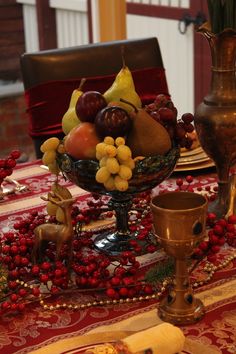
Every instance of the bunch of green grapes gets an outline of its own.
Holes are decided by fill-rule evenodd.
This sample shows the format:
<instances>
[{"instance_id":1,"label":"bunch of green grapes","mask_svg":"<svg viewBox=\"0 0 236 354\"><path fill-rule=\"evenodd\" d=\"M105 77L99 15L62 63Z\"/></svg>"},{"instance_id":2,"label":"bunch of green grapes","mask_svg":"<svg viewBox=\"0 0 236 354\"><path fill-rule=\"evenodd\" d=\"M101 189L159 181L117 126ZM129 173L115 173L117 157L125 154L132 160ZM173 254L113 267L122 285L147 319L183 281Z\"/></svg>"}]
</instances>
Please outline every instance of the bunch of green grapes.
<instances>
[{"instance_id":1,"label":"bunch of green grapes","mask_svg":"<svg viewBox=\"0 0 236 354\"><path fill-rule=\"evenodd\" d=\"M40 149L43 154L42 160L43 164L47 166L52 174L54 174L58 175L60 171L56 162L56 156L57 152L61 153L65 152L64 147L60 140L56 137L52 137L43 142L45 143L41 145Z\"/></svg>"},{"instance_id":2,"label":"bunch of green grapes","mask_svg":"<svg viewBox=\"0 0 236 354\"><path fill-rule=\"evenodd\" d=\"M96 181L103 184L105 188L109 191L115 190L122 191L126 191L129 185L128 182L132 177L132 171L135 167L135 163L132 157L132 153L129 147L125 143L125 139L122 137L118 137L114 140L111 136L105 137L103 142L96 144L96 157L99 161L99 168L96 174Z\"/></svg>"}]
</instances>

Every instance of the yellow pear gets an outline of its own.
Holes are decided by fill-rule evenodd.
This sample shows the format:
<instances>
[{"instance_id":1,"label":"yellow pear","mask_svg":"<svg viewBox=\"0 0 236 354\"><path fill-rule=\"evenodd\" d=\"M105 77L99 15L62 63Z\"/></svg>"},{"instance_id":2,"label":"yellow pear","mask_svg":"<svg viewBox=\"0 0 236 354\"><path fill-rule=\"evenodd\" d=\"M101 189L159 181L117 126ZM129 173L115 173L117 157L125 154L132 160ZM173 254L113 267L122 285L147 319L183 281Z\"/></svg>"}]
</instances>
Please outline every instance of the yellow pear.
<instances>
[{"instance_id":1,"label":"yellow pear","mask_svg":"<svg viewBox=\"0 0 236 354\"><path fill-rule=\"evenodd\" d=\"M73 128L79 124L80 122L79 118L76 113L75 108L78 98L83 94L82 87L85 81L85 79L82 79L80 83L80 85L78 89L73 90L70 101L68 109L65 113L62 119L62 129L65 135L67 135L72 129Z\"/></svg>"},{"instance_id":2,"label":"yellow pear","mask_svg":"<svg viewBox=\"0 0 236 354\"><path fill-rule=\"evenodd\" d=\"M121 98L126 100L132 103L135 107L140 108L141 108L141 102L140 98L136 92L134 83L131 71L129 69L125 64L123 59L123 66L122 68L116 76L116 77L112 85L103 95L108 104L111 102L117 101L119 102ZM133 111L133 107L123 102L119 104L122 106L128 113L132 111Z\"/></svg>"}]
</instances>

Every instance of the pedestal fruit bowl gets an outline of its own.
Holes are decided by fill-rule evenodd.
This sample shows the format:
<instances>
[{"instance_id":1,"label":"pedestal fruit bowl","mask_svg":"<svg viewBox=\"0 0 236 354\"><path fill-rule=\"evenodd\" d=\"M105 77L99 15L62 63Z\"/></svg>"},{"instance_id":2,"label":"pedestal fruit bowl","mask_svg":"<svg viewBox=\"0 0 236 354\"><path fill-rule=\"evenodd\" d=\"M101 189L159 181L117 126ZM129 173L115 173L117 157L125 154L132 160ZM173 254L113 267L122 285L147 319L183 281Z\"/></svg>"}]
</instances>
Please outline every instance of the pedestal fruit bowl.
<instances>
[{"instance_id":1,"label":"pedestal fruit bowl","mask_svg":"<svg viewBox=\"0 0 236 354\"><path fill-rule=\"evenodd\" d=\"M66 134L65 138L61 141L51 138L40 147L43 153L43 161L49 168L51 172L57 174L61 171L66 178L83 189L93 193L110 196L108 206L116 213L116 231L99 235L94 242L96 248L113 255L118 254L130 248L130 240L135 236L130 231L128 226L129 216L129 211L132 205L132 197L138 193L150 190L156 186L169 176L174 169L178 159L180 146L189 147L192 143L187 134L193 130L193 115L189 113L182 116L182 121L177 120L177 111L169 95L158 94L151 103L143 107L140 99L135 89L131 73L125 64L117 75L113 84L104 94L94 91L80 91L79 97L76 102L73 114L77 115L78 121L73 128L69 118L63 121L63 130Z\"/></svg>"},{"instance_id":2,"label":"pedestal fruit bowl","mask_svg":"<svg viewBox=\"0 0 236 354\"><path fill-rule=\"evenodd\" d=\"M97 193L110 196L109 207L116 212L116 231L103 233L96 237L94 243L96 248L114 255L119 253L129 248L129 242L135 235L130 232L128 225L128 213L132 204L132 199L135 194L154 188L171 174L176 164L179 154L179 150L177 147L173 147L165 156L158 156L148 157L138 162L134 168L132 177L129 181L129 186L127 190L123 192L114 190L115 191L109 191L100 183L96 182L96 174L99 169L99 165L98 161L92 160L75 160L67 154L59 155L58 162L61 170L66 177L68 179L83 189L90 192Z\"/></svg>"}]
</instances>

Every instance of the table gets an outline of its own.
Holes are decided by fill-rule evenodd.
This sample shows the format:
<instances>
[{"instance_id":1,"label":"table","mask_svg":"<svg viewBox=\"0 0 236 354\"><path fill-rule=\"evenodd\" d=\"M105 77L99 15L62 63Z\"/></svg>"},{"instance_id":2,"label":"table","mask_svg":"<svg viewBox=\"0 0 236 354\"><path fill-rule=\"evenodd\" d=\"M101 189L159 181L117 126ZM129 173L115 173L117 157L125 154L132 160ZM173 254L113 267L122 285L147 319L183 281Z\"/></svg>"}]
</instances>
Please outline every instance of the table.
<instances>
[{"instance_id":1,"label":"table","mask_svg":"<svg viewBox=\"0 0 236 354\"><path fill-rule=\"evenodd\" d=\"M75 311L67 308L52 311L43 309L37 301L29 304L21 314L2 315L0 319L0 352L5 354L42 353L79 353L88 345L122 338L130 333L153 326L161 322L157 315L157 300L127 303L105 306L97 306ZM203 320L194 325L186 326L182 328L187 338L185 352L193 354L202 353L236 353L236 268L235 260L218 272L210 282L196 289L197 296L205 303L207 313ZM44 210L45 202L40 199L40 195L45 195L50 188L53 178L46 170L41 167L41 160L17 166L12 177L29 186L31 190L8 196L0 205L0 232L10 230L16 221L21 220L33 210ZM216 184L216 177L214 172L208 173L202 173L196 177L192 188L196 191L198 186L214 188ZM65 182L74 196L79 198L79 203L84 203L89 193L69 183ZM176 188L175 175L156 188L155 192ZM229 247L222 250L218 256L219 261L235 253L234 249ZM89 295L73 294L71 299L78 302L85 298L91 302L95 295ZM149 262L154 261L151 256Z\"/></svg>"}]
</instances>

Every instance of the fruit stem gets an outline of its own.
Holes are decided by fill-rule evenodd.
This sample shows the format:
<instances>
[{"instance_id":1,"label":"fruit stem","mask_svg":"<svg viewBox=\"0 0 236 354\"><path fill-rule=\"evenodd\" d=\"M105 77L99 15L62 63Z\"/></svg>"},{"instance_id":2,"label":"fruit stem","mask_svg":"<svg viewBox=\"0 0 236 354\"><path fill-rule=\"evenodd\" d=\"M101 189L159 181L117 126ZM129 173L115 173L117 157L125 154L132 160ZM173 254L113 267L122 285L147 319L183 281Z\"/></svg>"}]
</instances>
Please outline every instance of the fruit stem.
<instances>
[{"instance_id":1,"label":"fruit stem","mask_svg":"<svg viewBox=\"0 0 236 354\"><path fill-rule=\"evenodd\" d=\"M82 78L79 85L78 90L81 90L82 88L82 87L86 81L86 78Z\"/></svg>"},{"instance_id":2,"label":"fruit stem","mask_svg":"<svg viewBox=\"0 0 236 354\"><path fill-rule=\"evenodd\" d=\"M132 106L136 114L137 112L138 114L138 110L137 107L130 102L122 98L120 98L120 101L129 105Z\"/></svg>"}]
</instances>

